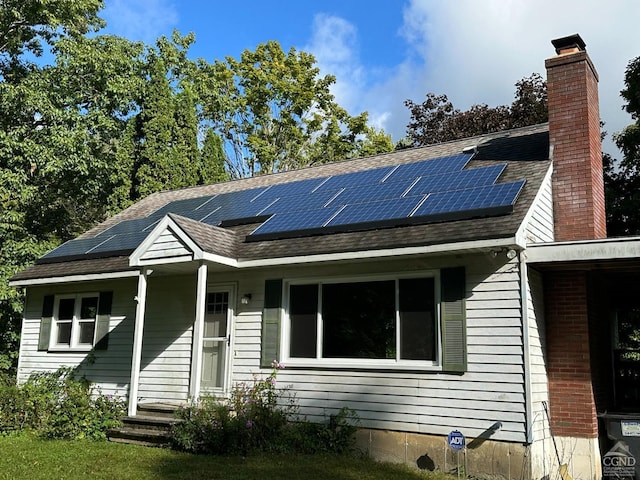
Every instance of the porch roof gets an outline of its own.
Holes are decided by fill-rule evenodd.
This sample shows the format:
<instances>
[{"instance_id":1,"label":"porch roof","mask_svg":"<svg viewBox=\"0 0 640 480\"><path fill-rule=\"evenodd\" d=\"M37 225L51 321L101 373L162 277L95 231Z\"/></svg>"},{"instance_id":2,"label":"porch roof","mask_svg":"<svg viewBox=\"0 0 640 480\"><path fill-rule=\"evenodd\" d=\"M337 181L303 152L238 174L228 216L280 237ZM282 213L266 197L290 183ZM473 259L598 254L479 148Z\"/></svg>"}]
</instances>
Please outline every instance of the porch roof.
<instances>
[{"instance_id":1,"label":"porch roof","mask_svg":"<svg viewBox=\"0 0 640 480\"><path fill-rule=\"evenodd\" d=\"M526 262L542 270L590 270L599 269L640 270L640 237L621 237L604 239L558 242L553 242L529 245L526 250Z\"/></svg>"}]
</instances>

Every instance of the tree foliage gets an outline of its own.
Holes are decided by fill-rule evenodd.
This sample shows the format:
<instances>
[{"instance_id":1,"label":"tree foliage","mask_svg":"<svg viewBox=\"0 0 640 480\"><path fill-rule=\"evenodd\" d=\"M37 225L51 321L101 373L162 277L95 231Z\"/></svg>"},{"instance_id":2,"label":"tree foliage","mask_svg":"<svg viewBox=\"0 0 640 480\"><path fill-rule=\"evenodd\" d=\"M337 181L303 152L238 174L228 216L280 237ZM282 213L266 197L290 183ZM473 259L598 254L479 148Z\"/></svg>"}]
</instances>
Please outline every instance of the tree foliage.
<instances>
[{"instance_id":1,"label":"tree foliage","mask_svg":"<svg viewBox=\"0 0 640 480\"><path fill-rule=\"evenodd\" d=\"M98 11L103 7L103 0L1 0L0 5L0 62L5 72L11 65L24 60L23 55L28 52L38 56L43 53L43 42L50 44L57 38L64 36L70 36L77 37L91 31L96 31L105 24L97 15Z\"/></svg>"},{"instance_id":2,"label":"tree foliage","mask_svg":"<svg viewBox=\"0 0 640 480\"><path fill-rule=\"evenodd\" d=\"M153 192L292 168L388 150L392 147L389 135L368 126L366 112L352 117L336 103L330 92L332 76L320 76L313 56L292 49L286 54L275 41L260 46L254 51L245 51L239 60L230 58L212 63L191 60L188 54L195 35L161 37L151 46L114 36L96 34L104 23L98 16L102 0L0 0L0 203L0 357L0 371L15 367L22 302L21 292L8 286L7 279L49 250ZM36 58L49 51L54 62Z\"/></svg>"},{"instance_id":3,"label":"tree foliage","mask_svg":"<svg viewBox=\"0 0 640 480\"><path fill-rule=\"evenodd\" d=\"M625 88L621 91L621 95L626 102L623 108L630 114L634 122L615 135L614 139L623 156L622 160L618 164L606 155L604 159L605 169L605 194L607 213L607 227L609 236L640 235L640 56L629 62L625 74Z\"/></svg>"},{"instance_id":4,"label":"tree foliage","mask_svg":"<svg viewBox=\"0 0 640 480\"><path fill-rule=\"evenodd\" d=\"M546 122L548 118L547 104L546 83L539 74L534 73L529 77L524 78L516 83L515 99L510 106L490 107L486 104L474 105L467 111L456 109L446 95L427 94L424 102L417 103L407 99L404 104L410 109L410 121L407 127L407 140L401 146L417 146L426 145L509 129Z\"/></svg>"},{"instance_id":5,"label":"tree foliage","mask_svg":"<svg viewBox=\"0 0 640 480\"><path fill-rule=\"evenodd\" d=\"M325 163L360 155L362 146L367 145L368 151L390 146L365 140L376 132L367 127L367 113L352 116L336 103L329 89L336 79L330 75L320 76L313 55L292 48L286 53L276 41L270 41L257 47L255 51L245 50L238 61L230 56L211 65L200 62L199 90L201 97L204 118L221 137L226 155L226 167L232 177L238 178L286 170L303 166Z\"/></svg>"}]
</instances>

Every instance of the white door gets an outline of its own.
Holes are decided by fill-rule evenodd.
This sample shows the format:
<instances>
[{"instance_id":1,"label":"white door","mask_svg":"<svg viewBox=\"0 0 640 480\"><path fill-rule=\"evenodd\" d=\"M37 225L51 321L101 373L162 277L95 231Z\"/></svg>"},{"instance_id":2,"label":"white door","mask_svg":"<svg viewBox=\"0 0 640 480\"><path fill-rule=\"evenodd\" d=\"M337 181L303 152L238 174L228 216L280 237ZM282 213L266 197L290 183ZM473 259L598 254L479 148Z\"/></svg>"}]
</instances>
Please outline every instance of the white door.
<instances>
[{"instance_id":1,"label":"white door","mask_svg":"<svg viewBox=\"0 0 640 480\"><path fill-rule=\"evenodd\" d=\"M204 391L225 391L226 388L230 346L230 324L231 310L229 306L232 289L216 289L208 291L207 295L203 337L201 388Z\"/></svg>"}]
</instances>

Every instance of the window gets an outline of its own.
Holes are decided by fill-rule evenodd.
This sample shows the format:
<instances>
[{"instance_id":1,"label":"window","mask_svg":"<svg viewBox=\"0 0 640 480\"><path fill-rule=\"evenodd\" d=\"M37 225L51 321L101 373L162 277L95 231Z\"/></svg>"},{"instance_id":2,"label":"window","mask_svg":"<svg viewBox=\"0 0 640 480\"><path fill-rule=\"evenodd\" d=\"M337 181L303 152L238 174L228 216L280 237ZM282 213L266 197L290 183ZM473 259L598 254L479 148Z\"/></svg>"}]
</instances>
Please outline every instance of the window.
<instances>
[{"instance_id":1,"label":"window","mask_svg":"<svg viewBox=\"0 0 640 480\"><path fill-rule=\"evenodd\" d=\"M84 294L82 295L68 295L56 297L54 306L53 317L53 324L54 326L51 341L51 347L58 348L88 349L93 346L94 341L99 299L98 294Z\"/></svg>"},{"instance_id":2,"label":"window","mask_svg":"<svg viewBox=\"0 0 640 480\"><path fill-rule=\"evenodd\" d=\"M302 283L292 282L288 284L288 321L285 325L285 343L288 347L288 362L301 364L310 359L327 363L397 364L437 365L439 361L439 337L437 275L418 277L403 277L342 281L329 281Z\"/></svg>"}]
</instances>

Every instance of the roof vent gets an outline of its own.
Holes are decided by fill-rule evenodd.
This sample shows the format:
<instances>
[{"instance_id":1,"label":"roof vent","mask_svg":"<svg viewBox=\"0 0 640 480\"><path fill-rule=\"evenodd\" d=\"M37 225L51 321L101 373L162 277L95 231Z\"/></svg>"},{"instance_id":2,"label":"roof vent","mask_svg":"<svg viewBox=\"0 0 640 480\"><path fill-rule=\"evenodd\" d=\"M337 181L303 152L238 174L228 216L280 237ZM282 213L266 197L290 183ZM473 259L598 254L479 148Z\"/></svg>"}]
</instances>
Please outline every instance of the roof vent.
<instances>
[{"instance_id":1,"label":"roof vent","mask_svg":"<svg viewBox=\"0 0 640 480\"><path fill-rule=\"evenodd\" d=\"M579 34L576 34L554 40L552 40L552 44L555 48L557 54L562 55L581 51L585 51L586 44L580 36Z\"/></svg>"}]
</instances>

